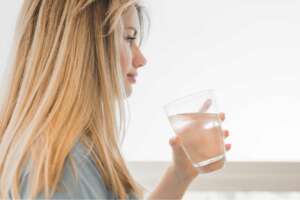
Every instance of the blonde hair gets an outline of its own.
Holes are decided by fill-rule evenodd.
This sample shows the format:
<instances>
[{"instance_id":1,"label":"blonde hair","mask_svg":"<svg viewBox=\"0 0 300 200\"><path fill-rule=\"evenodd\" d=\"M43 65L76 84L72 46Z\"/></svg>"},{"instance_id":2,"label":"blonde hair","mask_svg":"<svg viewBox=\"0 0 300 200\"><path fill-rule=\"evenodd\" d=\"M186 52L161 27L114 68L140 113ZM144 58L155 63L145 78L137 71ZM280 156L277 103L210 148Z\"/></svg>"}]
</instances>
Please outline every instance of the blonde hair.
<instances>
[{"instance_id":1,"label":"blonde hair","mask_svg":"<svg viewBox=\"0 0 300 200\"><path fill-rule=\"evenodd\" d=\"M130 174L120 151L120 135L125 133L125 123L126 95L123 77L119 60L119 40L118 25L123 13L132 5L140 8L135 0L24 0L18 20L14 41L13 62L10 67L7 89L0 105L0 198L8 198L11 190L13 198L20 198L19 183L21 172L25 166L32 162L29 178L30 198L36 197L41 191L45 192L46 198L51 197L56 190L64 164L77 140L81 141L89 149L107 187L120 199L125 199L129 193L133 194L138 198L143 198L144 187L135 182Z\"/></svg>"}]
</instances>

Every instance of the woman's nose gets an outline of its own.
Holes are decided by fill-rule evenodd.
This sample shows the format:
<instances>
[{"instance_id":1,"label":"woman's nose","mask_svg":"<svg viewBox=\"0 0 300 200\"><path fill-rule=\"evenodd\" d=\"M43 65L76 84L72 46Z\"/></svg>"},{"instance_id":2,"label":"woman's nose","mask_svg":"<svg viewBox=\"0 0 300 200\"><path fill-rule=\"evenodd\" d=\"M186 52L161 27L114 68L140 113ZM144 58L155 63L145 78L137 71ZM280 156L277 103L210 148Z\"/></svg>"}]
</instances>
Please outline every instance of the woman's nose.
<instances>
[{"instance_id":1,"label":"woman's nose","mask_svg":"<svg viewBox=\"0 0 300 200\"><path fill-rule=\"evenodd\" d=\"M147 61L145 57L142 53L138 47L136 50L136 51L135 55L133 59L133 65L136 67L144 67L142 66L146 65Z\"/></svg>"}]
</instances>

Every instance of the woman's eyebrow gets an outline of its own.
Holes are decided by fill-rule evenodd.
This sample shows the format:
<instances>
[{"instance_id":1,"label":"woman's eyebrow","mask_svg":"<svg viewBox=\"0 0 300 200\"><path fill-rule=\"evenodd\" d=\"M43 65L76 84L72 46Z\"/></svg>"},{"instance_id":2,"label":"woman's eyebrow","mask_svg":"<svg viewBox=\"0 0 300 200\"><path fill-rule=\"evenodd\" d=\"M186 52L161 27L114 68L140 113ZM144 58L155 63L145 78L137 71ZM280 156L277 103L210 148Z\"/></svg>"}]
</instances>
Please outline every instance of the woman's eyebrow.
<instances>
[{"instance_id":1,"label":"woman's eyebrow","mask_svg":"<svg viewBox=\"0 0 300 200\"><path fill-rule=\"evenodd\" d=\"M129 29L134 31L134 36L138 35L137 34L137 29L136 28L131 26L127 26L126 29Z\"/></svg>"}]
</instances>

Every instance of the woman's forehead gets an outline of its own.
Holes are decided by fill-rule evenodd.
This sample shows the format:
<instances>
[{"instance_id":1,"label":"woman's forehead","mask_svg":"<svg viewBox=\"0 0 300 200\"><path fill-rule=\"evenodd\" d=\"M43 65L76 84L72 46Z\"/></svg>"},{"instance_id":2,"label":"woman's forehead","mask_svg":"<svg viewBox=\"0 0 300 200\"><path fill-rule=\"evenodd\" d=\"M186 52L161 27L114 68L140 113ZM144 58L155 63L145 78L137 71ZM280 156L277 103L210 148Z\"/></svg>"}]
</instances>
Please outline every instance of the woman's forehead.
<instances>
[{"instance_id":1,"label":"woman's forehead","mask_svg":"<svg viewBox=\"0 0 300 200\"><path fill-rule=\"evenodd\" d=\"M127 9L123 16L123 18L124 28L128 28L130 29L135 28L133 29L139 30L139 19L137 9L136 10L135 6L131 6L131 7Z\"/></svg>"}]
</instances>

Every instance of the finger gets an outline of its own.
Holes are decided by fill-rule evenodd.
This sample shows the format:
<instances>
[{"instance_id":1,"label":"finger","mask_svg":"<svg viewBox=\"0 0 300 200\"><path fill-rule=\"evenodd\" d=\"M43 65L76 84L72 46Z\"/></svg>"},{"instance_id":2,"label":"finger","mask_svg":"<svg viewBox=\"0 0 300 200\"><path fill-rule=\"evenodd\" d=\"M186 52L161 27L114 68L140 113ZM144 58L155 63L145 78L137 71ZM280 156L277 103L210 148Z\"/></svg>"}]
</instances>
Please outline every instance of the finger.
<instances>
[{"instance_id":1,"label":"finger","mask_svg":"<svg viewBox=\"0 0 300 200\"><path fill-rule=\"evenodd\" d=\"M169 142L171 146L173 151L173 155L176 155L178 158L178 156L181 157L186 157L185 153L181 145L180 137L176 136L172 138L169 141Z\"/></svg>"},{"instance_id":2,"label":"finger","mask_svg":"<svg viewBox=\"0 0 300 200\"><path fill-rule=\"evenodd\" d=\"M231 144L225 144L225 148L227 152L228 151L231 149Z\"/></svg>"},{"instance_id":3,"label":"finger","mask_svg":"<svg viewBox=\"0 0 300 200\"><path fill-rule=\"evenodd\" d=\"M221 120L222 121L226 120L225 119L225 113L221 112L220 114L219 112L219 117Z\"/></svg>"},{"instance_id":4,"label":"finger","mask_svg":"<svg viewBox=\"0 0 300 200\"><path fill-rule=\"evenodd\" d=\"M176 137L176 136L169 139L169 144L172 146L176 145L176 140L177 142Z\"/></svg>"},{"instance_id":5,"label":"finger","mask_svg":"<svg viewBox=\"0 0 300 200\"><path fill-rule=\"evenodd\" d=\"M169 144L172 146L176 146L180 145L180 137L177 135L172 137L169 139Z\"/></svg>"},{"instance_id":6,"label":"finger","mask_svg":"<svg viewBox=\"0 0 300 200\"><path fill-rule=\"evenodd\" d=\"M212 104L212 100L211 99L207 99L209 100L206 100L201 109L199 109L199 112L202 113L207 111L211 105Z\"/></svg>"},{"instance_id":7,"label":"finger","mask_svg":"<svg viewBox=\"0 0 300 200\"><path fill-rule=\"evenodd\" d=\"M223 132L224 138L227 138L229 135L229 131L228 130L224 130Z\"/></svg>"}]
</instances>

